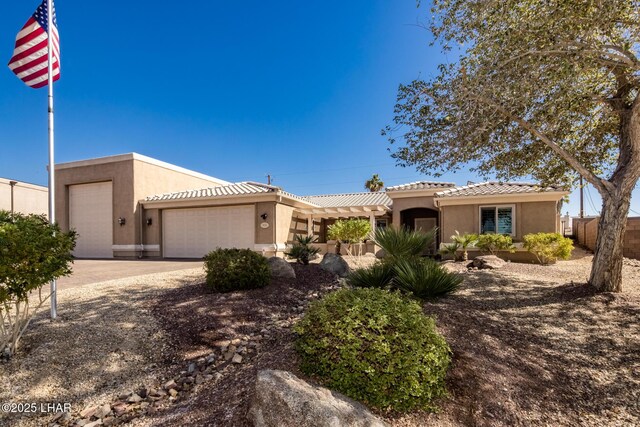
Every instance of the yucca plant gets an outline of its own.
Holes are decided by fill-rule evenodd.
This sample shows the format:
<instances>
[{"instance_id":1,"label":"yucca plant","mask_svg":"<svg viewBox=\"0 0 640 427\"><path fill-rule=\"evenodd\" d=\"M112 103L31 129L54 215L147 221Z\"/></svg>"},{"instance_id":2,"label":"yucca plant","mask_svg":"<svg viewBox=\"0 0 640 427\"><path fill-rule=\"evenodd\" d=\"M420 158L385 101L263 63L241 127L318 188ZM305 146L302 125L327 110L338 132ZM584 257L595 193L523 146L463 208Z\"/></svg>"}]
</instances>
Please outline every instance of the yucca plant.
<instances>
[{"instance_id":1,"label":"yucca plant","mask_svg":"<svg viewBox=\"0 0 640 427\"><path fill-rule=\"evenodd\" d=\"M357 269L351 272L347 278L347 283L352 286L363 288L384 288L390 285L394 277L394 267L389 263L378 262L366 268Z\"/></svg>"},{"instance_id":2,"label":"yucca plant","mask_svg":"<svg viewBox=\"0 0 640 427\"><path fill-rule=\"evenodd\" d=\"M393 286L403 291L413 293L417 298L426 299L448 294L456 290L463 280L461 275L447 272L445 269L432 259L421 259L415 258L410 260L404 259L397 260L394 265L395 278L393 280Z\"/></svg>"},{"instance_id":3,"label":"yucca plant","mask_svg":"<svg viewBox=\"0 0 640 427\"><path fill-rule=\"evenodd\" d=\"M416 257L422 255L423 251L435 241L437 233L437 227L426 233L410 230L404 227L397 228L393 227L386 227L382 228L376 228L373 237L374 242L386 252L386 256L392 260L406 258Z\"/></svg>"},{"instance_id":4,"label":"yucca plant","mask_svg":"<svg viewBox=\"0 0 640 427\"><path fill-rule=\"evenodd\" d=\"M467 250L468 246L471 246L477 243L478 239L478 235L471 233L467 233L461 236L456 229L455 235L450 236L453 242L457 243L462 250L462 261L468 261L468 254Z\"/></svg>"},{"instance_id":5,"label":"yucca plant","mask_svg":"<svg viewBox=\"0 0 640 427\"><path fill-rule=\"evenodd\" d=\"M316 242L317 238L313 236L294 235L295 242L289 251L284 253L290 258L296 259L297 263L301 263L308 266L310 258L318 253L321 249L311 246L311 244Z\"/></svg>"}]
</instances>

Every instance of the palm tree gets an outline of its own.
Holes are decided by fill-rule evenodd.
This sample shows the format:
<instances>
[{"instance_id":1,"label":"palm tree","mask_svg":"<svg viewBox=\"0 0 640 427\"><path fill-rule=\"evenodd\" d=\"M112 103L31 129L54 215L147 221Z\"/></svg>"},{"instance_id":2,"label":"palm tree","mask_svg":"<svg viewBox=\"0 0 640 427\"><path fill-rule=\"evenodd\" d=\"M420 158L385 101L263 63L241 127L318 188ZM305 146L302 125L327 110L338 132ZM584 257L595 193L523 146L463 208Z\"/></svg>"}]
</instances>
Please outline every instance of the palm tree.
<instances>
[{"instance_id":1,"label":"palm tree","mask_svg":"<svg viewBox=\"0 0 640 427\"><path fill-rule=\"evenodd\" d=\"M373 174L372 178L366 181L364 187L370 191L371 192L377 192L381 190L384 186L384 182L380 180L379 175L377 174Z\"/></svg>"}]
</instances>

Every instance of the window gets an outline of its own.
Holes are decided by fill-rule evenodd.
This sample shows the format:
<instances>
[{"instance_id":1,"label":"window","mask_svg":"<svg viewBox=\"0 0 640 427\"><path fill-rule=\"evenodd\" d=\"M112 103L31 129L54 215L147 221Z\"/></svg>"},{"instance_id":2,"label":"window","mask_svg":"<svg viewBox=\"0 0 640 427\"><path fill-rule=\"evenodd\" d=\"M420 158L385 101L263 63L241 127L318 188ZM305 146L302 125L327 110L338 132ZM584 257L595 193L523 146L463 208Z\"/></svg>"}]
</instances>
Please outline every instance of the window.
<instances>
[{"instance_id":1,"label":"window","mask_svg":"<svg viewBox=\"0 0 640 427\"><path fill-rule=\"evenodd\" d=\"M513 235L515 235L513 221L514 223L514 206L484 206L480 208L480 234L491 233Z\"/></svg>"},{"instance_id":2,"label":"window","mask_svg":"<svg viewBox=\"0 0 640 427\"><path fill-rule=\"evenodd\" d=\"M387 219L377 219L376 222L376 228L383 228L387 227Z\"/></svg>"}]
</instances>

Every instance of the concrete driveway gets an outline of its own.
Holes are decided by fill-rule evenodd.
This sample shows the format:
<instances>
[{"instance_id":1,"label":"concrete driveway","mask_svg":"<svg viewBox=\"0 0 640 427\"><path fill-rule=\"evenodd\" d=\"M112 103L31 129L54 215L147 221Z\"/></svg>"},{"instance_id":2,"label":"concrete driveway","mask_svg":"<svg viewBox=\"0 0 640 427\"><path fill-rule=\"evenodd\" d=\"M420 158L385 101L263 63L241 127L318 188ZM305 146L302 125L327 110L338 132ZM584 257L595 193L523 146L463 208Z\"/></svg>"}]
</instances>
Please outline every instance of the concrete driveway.
<instances>
[{"instance_id":1,"label":"concrete driveway","mask_svg":"<svg viewBox=\"0 0 640 427\"><path fill-rule=\"evenodd\" d=\"M75 260L73 264L73 273L71 276L62 278L58 280L58 290L77 287L100 282L136 276L157 273L197 268L203 268L203 260L89 260L85 259L83 260Z\"/></svg>"}]
</instances>

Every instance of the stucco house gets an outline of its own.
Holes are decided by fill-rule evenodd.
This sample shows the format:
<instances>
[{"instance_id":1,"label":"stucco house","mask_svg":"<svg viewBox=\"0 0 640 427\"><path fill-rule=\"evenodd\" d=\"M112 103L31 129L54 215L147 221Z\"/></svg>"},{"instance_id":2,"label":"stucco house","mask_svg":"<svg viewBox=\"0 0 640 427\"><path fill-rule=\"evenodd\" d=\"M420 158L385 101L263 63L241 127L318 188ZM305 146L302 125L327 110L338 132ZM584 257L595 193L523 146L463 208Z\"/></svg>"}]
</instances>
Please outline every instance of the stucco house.
<instances>
[{"instance_id":1,"label":"stucco house","mask_svg":"<svg viewBox=\"0 0 640 427\"><path fill-rule=\"evenodd\" d=\"M0 210L12 211L27 214L31 214L48 215L48 191L47 187L42 186L5 178L0 178Z\"/></svg>"},{"instance_id":2,"label":"stucco house","mask_svg":"<svg viewBox=\"0 0 640 427\"><path fill-rule=\"evenodd\" d=\"M333 243L327 241L327 227L338 219L353 218L368 218L374 228L392 225L425 230L438 227L438 244L447 241L454 231L479 233L494 232L512 235L516 242L530 232L555 232L560 230L560 207L562 198L569 192L555 187L541 188L535 184L489 182L460 186L446 182L418 182L389 187L386 191L308 196L299 196L274 186L252 182L231 183L133 153L56 165L56 216L63 229L75 228L79 234L75 256L91 258L151 257L158 258L197 258L218 247L248 248L270 255L281 255L296 234L314 233L323 252L335 250Z\"/></svg>"}]
</instances>

